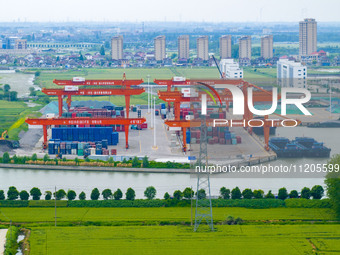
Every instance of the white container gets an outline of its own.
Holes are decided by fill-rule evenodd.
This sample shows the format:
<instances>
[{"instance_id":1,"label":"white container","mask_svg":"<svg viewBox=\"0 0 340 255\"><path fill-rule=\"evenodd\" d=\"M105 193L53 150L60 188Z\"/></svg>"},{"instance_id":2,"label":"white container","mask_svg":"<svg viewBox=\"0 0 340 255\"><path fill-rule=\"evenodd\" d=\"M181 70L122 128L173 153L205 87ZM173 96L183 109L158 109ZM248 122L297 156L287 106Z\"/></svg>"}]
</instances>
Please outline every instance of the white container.
<instances>
[{"instance_id":1,"label":"white container","mask_svg":"<svg viewBox=\"0 0 340 255\"><path fill-rule=\"evenodd\" d=\"M77 86L65 86L64 89L64 91L78 91L79 89L79 87Z\"/></svg>"},{"instance_id":2,"label":"white container","mask_svg":"<svg viewBox=\"0 0 340 255\"><path fill-rule=\"evenodd\" d=\"M194 119L194 115L186 115L185 118L187 120L193 120Z\"/></svg>"},{"instance_id":3,"label":"white container","mask_svg":"<svg viewBox=\"0 0 340 255\"><path fill-rule=\"evenodd\" d=\"M95 155L96 153L96 149L94 148L90 148L90 153L91 155Z\"/></svg>"},{"instance_id":4,"label":"white container","mask_svg":"<svg viewBox=\"0 0 340 255\"><path fill-rule=\"evenodd\" d=\"M55 114L53 113L48 113L47 115L46 113L46 118L54 118L55 116Z\"/></svg>"},{"instance_id":5,"label":"white container","mask_svg":"<svg viewBox=\"0 0 340 255\"><path fill-rule=\"evenodd\" d=\"M179 82L180 81L186 81L186 78L184 77L173 77L173 81Z\"/></svg>"},{"instance_id":6,"label":"white container","mask_svg":"<svg viewBox=\"0 0 340 255\"><path fill-rule=\"evenodd\" d=\"M84 82L85 80L85 78L81 77L73 77L73 82Z\"/></svg>"}]
</instances>

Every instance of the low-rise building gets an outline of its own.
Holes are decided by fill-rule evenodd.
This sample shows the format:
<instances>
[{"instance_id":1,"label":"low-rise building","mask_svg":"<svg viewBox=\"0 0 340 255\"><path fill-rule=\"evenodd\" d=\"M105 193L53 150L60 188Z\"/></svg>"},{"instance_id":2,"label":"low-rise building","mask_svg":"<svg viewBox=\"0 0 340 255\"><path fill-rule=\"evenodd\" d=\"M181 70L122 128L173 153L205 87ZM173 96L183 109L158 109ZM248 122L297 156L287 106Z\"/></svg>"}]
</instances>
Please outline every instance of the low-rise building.
<instances>
[{"instance_id":1,"label":"low-rise building","mask_svg":"<svg viewBox=\"0 0 340 255\"><path fill-rule=\"evenodd\" d=\"M232 59L222 59L220 62L220 69L223 74L224 74L225 78L234 79L244 78L243 77L243 69L240 69L239 64L237 63Z\"/></svg>"},{"instance_id":2,"label":"low-rise building","mask_svg":"<svg viewBox=\"0 0 340 255\"><path fill-rule=\"evenodd\" d=\"M278 85L282 87L293 87L306 88L307 86L307 67L300 62L292 61L285 59L280 59L277 63L277 73Z\"/></svg>"}]
</instances>

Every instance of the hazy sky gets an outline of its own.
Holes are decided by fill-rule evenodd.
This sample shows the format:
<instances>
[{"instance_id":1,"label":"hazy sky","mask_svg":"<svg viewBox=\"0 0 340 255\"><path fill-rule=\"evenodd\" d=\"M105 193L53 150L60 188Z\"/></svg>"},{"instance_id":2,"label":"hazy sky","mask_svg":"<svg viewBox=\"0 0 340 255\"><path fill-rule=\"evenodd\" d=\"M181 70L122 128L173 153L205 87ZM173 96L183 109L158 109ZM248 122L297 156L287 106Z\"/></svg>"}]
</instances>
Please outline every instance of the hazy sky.
<instances>
[{"instance_id":1,"label":"hazy sky","mask_svg":"<svg viewBox=\"0 0 340 255\"><path fill-rule=\"evenodd\" d=\"M55 0L0 0L0 21L11 21L20 19L20 21L113 21L191 21L234 22L260 21L264 22L271 21L290 21L295 22L300 20L304 17L312 17L320 21L340 21L339 13L340 7L340 0L231 0L169 0L165 1L161 0Z\"/></svg>"}]
</instances>

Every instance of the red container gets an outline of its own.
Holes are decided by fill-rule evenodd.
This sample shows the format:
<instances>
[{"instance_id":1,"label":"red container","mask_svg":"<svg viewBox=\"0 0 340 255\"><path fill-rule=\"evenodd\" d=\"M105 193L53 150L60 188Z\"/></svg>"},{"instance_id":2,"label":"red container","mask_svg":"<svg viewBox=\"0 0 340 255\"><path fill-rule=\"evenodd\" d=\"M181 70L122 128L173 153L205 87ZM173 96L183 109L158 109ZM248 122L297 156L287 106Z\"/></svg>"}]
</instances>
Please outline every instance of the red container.
<instances>
[{"instance_id":1,"label":"red container","mask_svg":"<svg viewBox=\"0 0 340 255\"><path fill-rule=\"evenodd\" d=\"M147 123L143 123L142 125L141 123L141 128L143 129L147 129Z\"/></svg>"},{"instance_id":2,"label":"red container","mask_svg":"<svg viewBox=\"0 0 340 255\"><path fill-rule=\"evenodd\" d=\"M236 136L237 142L239 145L241 142L241 137L240 136Z\"/></svg>"},{"instance_id":3,"label":"red container","mask_svg":"<svg viewBox=\"0 0 340 255\"><path fill-rule=\"evenodd\" d=\"M111 155L116 155L117 154L117 150L115 149L111 149Z\"/></svg>"},{"instance_id":4,"label":"red container","mask_svg":"<svg viewBox=\"0 0 340 255\"><path fill-rule=\"evenodd\" d=\"M196 139L196 143L199 144L200 144L200 139Z\"/></svg>"},{"instance_id":5,"label":"red container","mask_svg":"<svg viewBox=\"0 0 340 255\"><path fill-rule=\"evenodd\" d=\"M213 137L214 141L214 143L218 143L219 142L219 138L217 137Z\"/></svg>"},{"instance_id":6,"label":"red container","mask_svg":"<svg viewBox=\"0 0 340 255\"><path fill-rule=\"evenodd\" d=\"M209 136L213 136L213 132L212 131L208 131L207 134Z\"/></svg>"},{"instance_id":7,"label":"red container","mask_svg":"<svg viewBox=\"0 0 340 255\"><path fill-rule=\"evenodd\" d=\"M208 142L210 145L214 144L214 139L212 138L211 137L208 141Z\"/></svg>"},{"instance_id":8,"label":"red container","mask_svg":"<svg viewBox=\"0 0 340 255\"><path fill-rule=\"evenodd\" d=\"M220 132L219 134L219 138L224 138L225 136L223 132Z\"/></svg>"},{"instance_id":9,"label":"red container","mask_svg":"<svg viewBox=\"0 0 340 255\"><path fill-rule=\"evenodd\" d=\"M227 145L230 145L231 143L231 139L227 139L226 142Z\"/></svg>"},{"instance_id":10,"label":"red container","mask_svg":"<svg viewBox=\"0 0 340 255\"><path fill-rule=\"evenodd\" d=\"M121 131L121 127L117 125L116 127L116 131L119 132Z\"/></svg>"},{"instance_id":11,"label":"red container","mask_svg":"<svg viewBox=\"0 0 340 255\"><path fill-rule=\"evenodd\" d=\"M224 138L219 138L219 144L225 144L226 142Z\"/></svg>"}]
</instances>

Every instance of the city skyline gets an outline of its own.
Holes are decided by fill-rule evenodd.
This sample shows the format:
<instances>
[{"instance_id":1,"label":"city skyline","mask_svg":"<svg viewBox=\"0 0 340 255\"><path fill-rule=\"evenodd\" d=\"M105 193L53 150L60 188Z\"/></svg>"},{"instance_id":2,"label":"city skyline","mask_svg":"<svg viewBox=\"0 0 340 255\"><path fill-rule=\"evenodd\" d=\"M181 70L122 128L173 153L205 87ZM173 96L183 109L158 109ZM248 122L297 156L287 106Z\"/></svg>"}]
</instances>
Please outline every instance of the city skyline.
<instances>
[{"instance_id":1,"label":"city skyline","mask_svg":"<svg viewBox=\"0 0 340 255\"><path fill-rule=\"evenodd\" d=\"M166 12L162 11L163 7L158 1L154 0L136 1L138 0L130 0L123 2L99 0L94 3L88 0L83 1L77 0L69 1L61 0L57 2L38 0L27 1L20 0L13 2L6 2L0 13L0 22L26 21L33 22L37 21L40 22L92 21L101 22L105 21L124 22L159 21L208 22L296 22L308 17L313 17L320 22L334 22L339 21L338 12L340 6L340 2L336 0L314 1L303 0L299 1L288 0L284 2L265 0L252 1L250 0L244 0L233 2L233 8L228 7L231 5L227 1L215 0L210 1L208 6L203 0L199 2L190 0L184 1L175 0L167 8ZM194 7L194 11L187 11ZM320 8L325 6L329 6L329 8ZM242 12L234 11L242 9ZM144 9L148 11L140 11ZM245 6L250 8L243 8Z\"/></svg>"}]
</instances>

